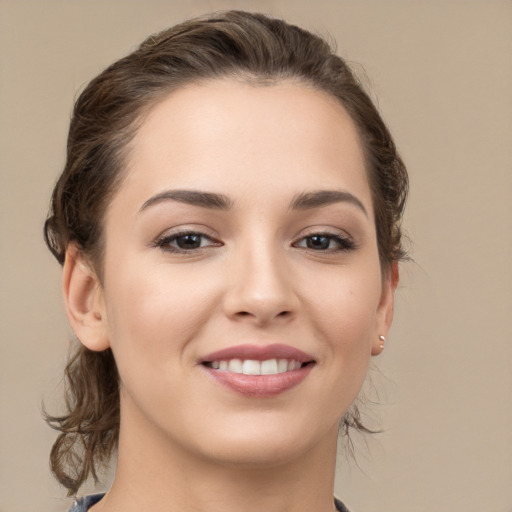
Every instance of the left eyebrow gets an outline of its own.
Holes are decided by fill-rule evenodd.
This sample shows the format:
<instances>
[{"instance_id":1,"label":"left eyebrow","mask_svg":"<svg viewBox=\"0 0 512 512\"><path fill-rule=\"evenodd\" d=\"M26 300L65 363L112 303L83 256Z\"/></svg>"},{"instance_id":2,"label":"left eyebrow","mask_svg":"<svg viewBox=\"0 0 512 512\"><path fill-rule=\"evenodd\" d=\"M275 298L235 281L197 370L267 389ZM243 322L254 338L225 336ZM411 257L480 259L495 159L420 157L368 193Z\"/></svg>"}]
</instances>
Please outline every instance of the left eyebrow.
<instances>
[{"instance_id":1,"label":"left eyebrow","mask_svg":"<svg viewBox=\"0 0 512 512\"><path fill-rule=\"evenodd\" d=\"M326 206L334 203L343 202L349 203L354 205L358 208L368 217L368 213L362 202L355 196L347 191L337 190L317 190L319 191L306 192L296 195L291 202L290 207L293 210L300 210L316 208Z\"/></svg>"}]
</instances>

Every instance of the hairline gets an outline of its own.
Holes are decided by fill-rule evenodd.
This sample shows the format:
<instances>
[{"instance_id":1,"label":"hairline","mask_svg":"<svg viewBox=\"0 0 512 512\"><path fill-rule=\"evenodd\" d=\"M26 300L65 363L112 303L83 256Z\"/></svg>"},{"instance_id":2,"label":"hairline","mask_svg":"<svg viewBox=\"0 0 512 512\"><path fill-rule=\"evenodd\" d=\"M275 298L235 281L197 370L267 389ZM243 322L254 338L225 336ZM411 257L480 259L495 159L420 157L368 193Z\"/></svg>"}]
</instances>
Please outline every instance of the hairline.
<instances>
[{"instance_id":1,"label":"hairline","mask_svg":"<svg viewBox=\"0 0 512 512\"><path fill-rule=\"evenodd\" d=\"M135 148L138 134L147 119L156 108L173 94L188 87L193 86L205 87L216 82L231 82L254 87L274 87L287 83L321 93L339 107L349 118L356 132L363 160L367 182L370 190L373 214L373 221L377 230L377 216L375 194L376 183L372 185L371 172L370 152L364 139L361 128L357 120L344 103L341 97L312 80L297 74L286 72L269 75L259 74L248 70L233 68L209 75L199 76L180 80L174 84L149 92L120 137L124 142L117 147L118 168L109 190L104 196L100 221L98 241L93 250L84 253L102 285L104 281L104 260L106 244L105 224L109 206L130 172L130 165L129 160ZM386 276L391 266L392 260L381 255L379 250L379 257L382 276Z\"/></svg>"}]
</instances>

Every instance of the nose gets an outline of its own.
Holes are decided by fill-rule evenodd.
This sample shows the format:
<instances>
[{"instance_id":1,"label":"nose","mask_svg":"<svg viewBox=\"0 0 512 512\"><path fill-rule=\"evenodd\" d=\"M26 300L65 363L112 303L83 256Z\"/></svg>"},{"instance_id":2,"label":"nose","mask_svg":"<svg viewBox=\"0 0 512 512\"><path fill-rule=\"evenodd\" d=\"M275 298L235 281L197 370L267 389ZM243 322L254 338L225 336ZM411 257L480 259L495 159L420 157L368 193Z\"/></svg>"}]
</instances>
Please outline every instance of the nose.
<instances>
[{"instance_id":1,"label":"nose","mask_svg":"<svg viewBox=\"0 0 512 512\"><path fill-rule=\"evenodd\" d=\"M251 323L258 326L263 326L275 322L283 323L290 320L296 315L299 302L295 290L290 268L286 261L286 255L278 254L277 250L263 250L261 246L256 249L242 252L236 256L236 261L232 261L228 270L228 288L225 294L223 302L224 313L231 319Z\"/></svg>"}]
</instances>

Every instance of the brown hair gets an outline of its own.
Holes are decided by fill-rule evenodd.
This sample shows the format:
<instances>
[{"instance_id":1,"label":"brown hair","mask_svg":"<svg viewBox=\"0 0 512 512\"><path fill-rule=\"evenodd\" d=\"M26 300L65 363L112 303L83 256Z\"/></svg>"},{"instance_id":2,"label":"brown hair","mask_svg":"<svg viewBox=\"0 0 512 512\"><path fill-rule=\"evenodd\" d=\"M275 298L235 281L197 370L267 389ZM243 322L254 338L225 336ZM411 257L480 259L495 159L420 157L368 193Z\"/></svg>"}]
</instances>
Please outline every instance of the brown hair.
<instances>
[{"instance_id":1,"label":"brown hair","mask_svg":"<svg viewBox=\"0 0 512 512\"><path fill-rule=\"evenodd\" d=\"M390 134L374 105L347 65L322 38L283 21L258 14L236 11L230 11L187 21L146 39L134 52L114 63L89 83L76 102L69 131L66 166L55 187L44 230L46 243L59 262L63 264L67 245L73 242L92 263L102 280L103 219L110 200L120 185L131 142L147 111L172 90L205 80L229 76L263 85L286 79L296 80L326 92L339 100L355 122L364 148L374 208L380 261L384 273L391 263L404 257L400 224L408 187L407 174ZM96 467L107 462L117 445L119 429L119 394L116 365L111 350L93 352L80 345L66 367L66 413L61 416L47 416L48 423L60 433L52 449L50 460L52 471L71 494L75 493L90 474L96 479ZM342 418L345 432L351 427L366 431L356 406Z\"/></svg>"}]
</instances>

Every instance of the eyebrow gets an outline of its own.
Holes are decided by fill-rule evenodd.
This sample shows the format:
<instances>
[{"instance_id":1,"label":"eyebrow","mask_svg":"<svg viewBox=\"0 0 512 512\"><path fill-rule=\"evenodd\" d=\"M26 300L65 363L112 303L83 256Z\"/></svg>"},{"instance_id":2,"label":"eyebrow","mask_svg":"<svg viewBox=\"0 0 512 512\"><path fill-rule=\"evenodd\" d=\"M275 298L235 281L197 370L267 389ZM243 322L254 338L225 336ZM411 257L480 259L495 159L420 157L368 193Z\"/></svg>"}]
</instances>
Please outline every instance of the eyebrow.
<instances>
[{"instance_id":1,"label":"eyebrow","mask_svg":"<svg viewBox=\"0 0 512 512\"><path fill-rule=\"evenodd\" d=\"M189 190L170 190L154 195L141 206L139 213L151 206L166 201L175 201L195 206L218 210L229 210L232 206L232 201L226 196L222 194Z\"/></svg>"},{"instance_id":2,"label":"eyebrow","mask_svg":"<svg viewBox=\"0 0 512 512\"><path fill-rule=\"evenodd\" d=\"M169 190L157 194L148 199L140 208L139 213L151 206L166 201L175 201L191 205L210 209L221 210L227 210L231 209L233 205L233 201L223 194L190 190ZM359 199L349 192L340 190L317 190L319 191L305 192L295 195L290 204L290 210L304 210L322 207L341 202L346 202L355 205L368 217L367 210Z\"/></svg>"},{"instance_id":3,"label":"eyebrow","mask_svg":"<svg viewBox=\"0 0 512 512\"><path fill-rule=\"evenodd\" d=\"M347 191L337 190L317 190L319 191L306 192L296 195L293 199L290 206L291 210L303 210L316 208L330 205L335 203L344 202L352 204L358 207L368 218L368 213L362 202L355 196Z\"/></svg>"}]
</instances>

